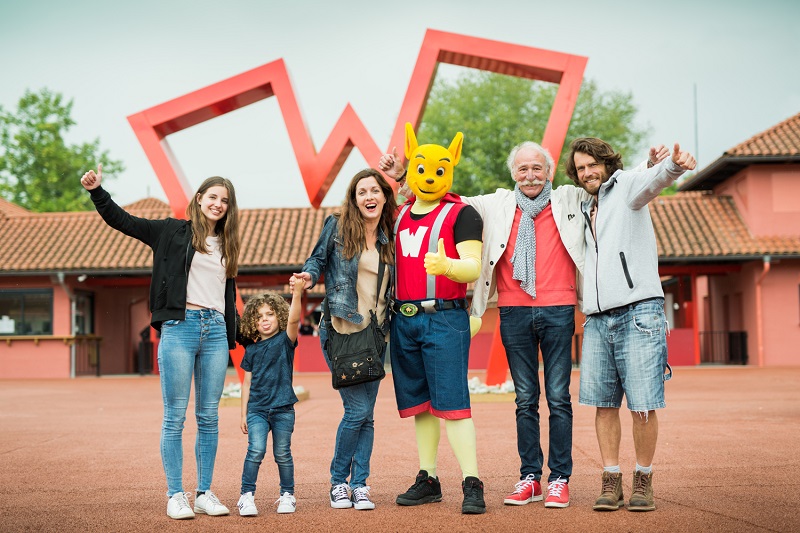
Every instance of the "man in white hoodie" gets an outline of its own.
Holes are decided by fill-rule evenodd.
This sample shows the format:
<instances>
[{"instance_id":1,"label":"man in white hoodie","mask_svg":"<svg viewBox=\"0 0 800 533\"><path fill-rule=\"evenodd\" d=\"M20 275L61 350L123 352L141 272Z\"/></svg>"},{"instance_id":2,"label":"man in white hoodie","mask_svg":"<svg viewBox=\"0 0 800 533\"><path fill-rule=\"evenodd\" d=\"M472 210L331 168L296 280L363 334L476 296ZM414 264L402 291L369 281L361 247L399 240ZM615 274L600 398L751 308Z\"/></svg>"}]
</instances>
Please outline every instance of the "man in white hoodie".
<instances>
[{"instance_id":1,"label":"man in white hoodie","mask_svg":"<svg viewBox=\"0 0 800 533\"><path fill-rule=\"evenodd\" d=\"M667 360L666 337L667 325L664 312L664 297L659 275L655 235L647 204L686 171L695 169L695 158L676 143L671 157L644 171L623 171L620 154L604 141L594 138L581 138L573 141L566 165L566 174L591 196L580 206L586 240L583 289L583 311L587 315L582 352L579 403L596 407L595 426L603 464L601 496L595 501L594 510L616 510L624 503L619 458L621 428L619 412L623 393L633 420L633 437L637 463L634 471L632 493L628 505L630 511L654 511L652 462L655 452L658 433L658 421L655 409L664 408L664 382L672 376Z\"/></svg>"}]
</instances>

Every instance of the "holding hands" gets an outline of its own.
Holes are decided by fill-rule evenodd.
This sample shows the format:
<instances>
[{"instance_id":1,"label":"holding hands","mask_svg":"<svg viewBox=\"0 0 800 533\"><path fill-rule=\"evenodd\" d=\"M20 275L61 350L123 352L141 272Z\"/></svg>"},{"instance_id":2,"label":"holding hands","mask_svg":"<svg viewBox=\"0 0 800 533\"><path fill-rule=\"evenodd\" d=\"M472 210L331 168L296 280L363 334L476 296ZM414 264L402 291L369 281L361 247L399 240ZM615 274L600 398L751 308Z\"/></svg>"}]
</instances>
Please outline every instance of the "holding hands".
<instances>
[{"instance_id":1,"label":"holding hands","mask_svg":"<svg viewBox=\"0 0 800 533\"><path fill-rule=\"evenodd\" d=\"M102 164L98 164L98 168L96 174L94 170L90 170L83 175L80 181L82 185L85 189L90 191L100 186L102 179Z\"/></svg>"},{"instance_id":2,"label":"holding hands","mask_svg":"<svg viewBox=\"0 0 800 533\"><path fill-rule=\"evenodd\" d=\"M305 290L305 282L302 278L298 277L300 275L296 274L291 276L289 281L290 289L292 293L292 298L301 298L304 290ZM309 276L309 284L310 282L310 274Z\"/></svg>"},{"instance_id":3,"label":"holding hands","mask_svg":"<svg viewBox=\"0 0 800 533\"><path fill-rule=\"evenodd\" d=\"M294 273L290 278L289 283L292 294L298 294L295 291L295 285L300 285L302 294L302 290L310 288L312 284L312 279L310 273L306 272L302 272L300 273Z\"/></svg>"}]
</instances>

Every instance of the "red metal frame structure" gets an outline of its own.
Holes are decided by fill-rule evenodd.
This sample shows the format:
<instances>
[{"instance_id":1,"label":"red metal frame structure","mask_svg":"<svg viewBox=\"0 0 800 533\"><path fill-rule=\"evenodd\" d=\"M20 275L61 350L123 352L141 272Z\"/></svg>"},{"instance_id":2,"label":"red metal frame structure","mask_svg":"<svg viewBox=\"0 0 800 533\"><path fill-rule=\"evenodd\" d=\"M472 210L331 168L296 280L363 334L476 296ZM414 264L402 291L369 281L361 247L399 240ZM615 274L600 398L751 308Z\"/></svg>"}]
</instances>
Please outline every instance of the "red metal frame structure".
<instances>
[{"instance_id":1,"label":"red metal frame structure","mask_svg":"<svg viewBox=\"0 0 800 533\"><path fill-rule=\"evenodd\" d=\"M132 115L128 119L165 192L175 217L183 217L188 200L193 192L167 142L167 136L272 96L276 97L311 205L318 208L353 148L358 148L365 160L376 162L385 151L379 148L349 103L318 153L305 126L283 59L272 62ZM560 84L541 143L558 162L578 95L587 61L587 57L433 30L427 30L387 151L393 146L403 146L405 122L409 122L418 129L439 62ZM487 372L487 383L504 381L507 365L501 343L494 342ZM241 356L234 358L238 367Z\"/></svg>"}]
</instances>

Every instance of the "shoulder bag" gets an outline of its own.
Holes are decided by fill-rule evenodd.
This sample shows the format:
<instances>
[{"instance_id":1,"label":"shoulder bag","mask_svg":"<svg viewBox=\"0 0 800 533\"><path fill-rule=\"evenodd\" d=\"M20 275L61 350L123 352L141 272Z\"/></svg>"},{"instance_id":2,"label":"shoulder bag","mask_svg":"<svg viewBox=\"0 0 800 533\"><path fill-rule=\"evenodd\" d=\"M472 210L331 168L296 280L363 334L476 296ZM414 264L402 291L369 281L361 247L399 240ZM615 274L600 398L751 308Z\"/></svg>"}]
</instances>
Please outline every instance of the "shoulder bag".
<instances>
[{"instance_id":1,"label":"shoulder bag","mask_svg":"<svg viewBox=\"0 0 800 533\"><path fill-rule=\"evenodd\" d=\"M379 258L378 277L375 310L370 310L369 324L364 330L351 334L339 334L333 327L327 297L324 302L324 309L327 333L326 350L331 362L332 385L335 389L383 379L386 375L381 355L386 348L385 332L379 324L376 311L385 269L385 265ZM378 251L380 258L380 245Z\"/></svg>"}]
</instances>

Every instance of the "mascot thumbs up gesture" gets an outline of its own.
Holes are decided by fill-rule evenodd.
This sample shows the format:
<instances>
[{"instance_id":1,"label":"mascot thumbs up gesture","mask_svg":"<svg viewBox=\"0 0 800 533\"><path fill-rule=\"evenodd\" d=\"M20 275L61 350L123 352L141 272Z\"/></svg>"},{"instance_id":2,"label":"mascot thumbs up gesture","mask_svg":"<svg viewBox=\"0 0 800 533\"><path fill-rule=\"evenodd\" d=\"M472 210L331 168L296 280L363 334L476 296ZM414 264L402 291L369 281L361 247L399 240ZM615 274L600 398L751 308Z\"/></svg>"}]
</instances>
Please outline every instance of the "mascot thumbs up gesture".
<instances>
[{"instance_id":1,"label":"mascot thumbs up gesture","mask_svg":"<svg viewBox=\"0 0 800 533\"><path fill-rule=\"evenodd\" d=\"M475 430L471 415L467 377L470 337L470 326L466 298L467 283L475 281L480 274L483 222L475 209L463 203L459 196L450 192L453 182L453 171L460 158L463 142L463 133L457 133L448 148L433 144L419 145L411 125L406 123L405 155L408 160L407 185L415 197L400 207L395 224L397 286L394 307L396 315L391 324L392 372L400 417L414 417L420 464L420 470L413 485L396 499L399 505L418 505L442 500L442 492L436 472L438 446L440 438L440 419L444 419L449 442L462 470L463 514L485 513L483 484L478 477ZM386 170L396 164L394 154L382 157L381 168Z\"/></svg>"}]
</instances>

